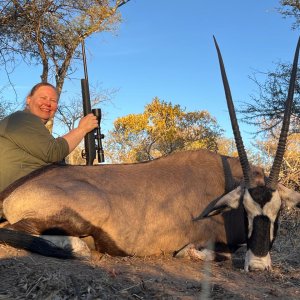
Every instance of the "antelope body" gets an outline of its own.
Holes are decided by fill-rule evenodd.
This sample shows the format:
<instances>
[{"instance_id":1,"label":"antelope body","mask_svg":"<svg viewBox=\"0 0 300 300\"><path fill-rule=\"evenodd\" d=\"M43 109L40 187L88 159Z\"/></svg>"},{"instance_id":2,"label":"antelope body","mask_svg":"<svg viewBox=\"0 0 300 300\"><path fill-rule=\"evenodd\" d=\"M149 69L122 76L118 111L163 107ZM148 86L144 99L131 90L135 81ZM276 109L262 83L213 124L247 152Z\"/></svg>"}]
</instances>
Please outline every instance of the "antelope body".
<instances>
[{"instance_id":1,"label":"antelope body","mask_svg":"<svg viewBox=\"0 0 300 300\"><path fill-rule=\"evenodd\" d=\"M238 159L224 157L204 150L178 153L149 162L138 164L91 166L64 166L45 168L42 173L28 177L24 183L15 188L3 201L3 211L6 218L13 228L20 230L28 229L28 232L36 234L61 233L65 235L78 236L93 236L98 250L109 254L126 255L149 255L176 251L191 242L203 247L213 238L218 242L231 245L245 242L244 222L242 209L228 213L228 217L218 216L199 222L192 221L212 200L221 196L238 185L243 177ZM224 226L224 219L228 219L228 231Z\"/></svg>"},{"instance_id":2,"label":"antelope body","mask_svg":"<svg viewBox=\"0 0 300 300\"><path fill-rule=\"evenodd\" d=\"M280 167L285 146L293 95L299 49L299 41L296 51L290 89L278 149L269 178L266 178L263 169L249 165L237 124L229 87L219 48L215 40L218 53L225 91L239 155L239 159L224 156L204 150L190 151L178 153L146 163L96 166L54 166L39 170L19 180L6 189L0 196L3 206L3 214L13 230L25 231L30 234L60 234L74 236L93 236L97 250L114 255L150 255L165 252L175 252L192 243L197 249L205 248L209 242L214 241L217 249L232 251L246 241L248 249L245 260L245 269L271 269L271 260L269 252L275 237L280 209L284 204L291 207L300 205L300 194L286 188L277 182ZM33 246L30 250L37 251Z\"/></svg>"}]
</instances>

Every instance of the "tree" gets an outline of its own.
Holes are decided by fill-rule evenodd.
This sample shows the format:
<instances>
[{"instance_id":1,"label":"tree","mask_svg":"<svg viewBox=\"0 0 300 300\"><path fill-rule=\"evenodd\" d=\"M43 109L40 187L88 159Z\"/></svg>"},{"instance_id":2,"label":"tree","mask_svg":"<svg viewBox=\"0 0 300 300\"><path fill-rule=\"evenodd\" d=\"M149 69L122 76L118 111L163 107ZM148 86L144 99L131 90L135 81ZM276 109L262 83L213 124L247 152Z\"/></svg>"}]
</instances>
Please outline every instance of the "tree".
<instances>
[{"instance_id":1,"label":"tree","mask_svg":"<svg viewBox=\"0 0 300 300\"><path fill-rule=\"evenodd\" d=\"M278 63L275 71L265 74L267 79L263 82L260 82L257 78L255 74L251 77L258 89L257 95L251 95L252 103L245 103L240 112L244 114L243 121L249 124L255 124L253 125L261 124L259 132L266 132L270 131L274 134L280 124L281 124L285 107L285 102L287 98L291 69L291 65L288 64ZM300 92L299 79L295 91L293 109L290 128L291 128L291 132L299 132L300 110Z\"/></svg>"},{"instance_id":2,"label":"tree","mask_svg":"<svg viewBox=\"0 0 300 300\"><path fill-rule=\"evenodd\" d=\"M158 157L182 150L203 148L217 151L217 140L222 132L216 121L208 112L204 111L187 112L178 105L174 105L161 100L156 97L150 104L146 105L143 113L139 114L132 114L116 119L114 123L114 129L110 132L106 140L107 157L114 162L134 162L151 160Z\"/></svg>"},{"instance_id":3,"label":"tree","mask_svg":"<svg viewBox=\"0 0 300 300\"><path fill-rule=\"evenodd\" d=\"M287 97L292 64L288 63L277 62L275 65L275 71L262 72L258 72L250 77L258 87L258 93L251 96L252 103L245 103L243 108L239 111L244 114L243 121L250 124L262 124L259 132L266 132L271 131L274 135L278 127L282 120L285 102ZM286 18L291 17L295 19L295 21L292 26L293 31L294 30L300 27L300 2L293 0L280 0L281 7L276 10ZM293 134L299 132L300 110L300 92L299 79L296 84L293 109L290 129ZM265 80L263 82L257 79L257 74L264 75Z\"/></svg>"},{"instance_id":4,"label":"tree","mask_svg":"<svg viewBox=\"0 0 300 300\"><path fill-rule=\"evenodd\" d=\"M66 157L65 162L70 165L86 165L86 161L82 156L83 144L80 144Z\"/></svg>"},{"instance_id":5,"label":"tree","mask_svg":"<svg viewBox=\"0 0 300 300\"><path fill-rule=\"evenodd\" d=\"M281 0L280 3L283 6L279 8L278 9L279 13L281 13L285 18L289 17L293 17L295 20L295 21L292 26L292 29L296 29L299 27L300 23L300 4L298 0Z\"/></svg>"},{"instance_id":6,"label":"tree","mask_svg":"<svg viewBox=\"0 0 300 300\"><path fill-rule=\"evenodd\" d=\"M66 101L64 98L60 100L57 112L55 118L63 127L63 129L67 129L64 131L67 132L75 128L76 123L83 117L83 109L82 98L80 94ZM91 87L90 93L91 103L91 107L93 108L100 104L111 101L115 94L119 90L115 89L103 89L98 86L96 87Z\"/></svg>"},{"instance_id":7,"label":"tree","mask_svg":"<svg viewBox=\"0 0 300 300\"><path fill-rule=\"evenodd\" d=\"M118 8L130 0L117 0L113 1L107 0L35 0L31 1L27 0L0 0L0 63L5 64L7 70L14 67L18 59L30 64L34 63L42 65L41 81L46 82L53 78L59 94L61 93L65 79L75 70L74 64L71 65L71 62L81 57L81 53L78 47L85 39L94 33L115 30L121 19Z\"/></svg>"},{"instance_id":8,"label":"tree","mask_svg":"<svg viewBox=\"0 0 300 300\"><path fill-rule=\"evenodd\" d=\"M78 122L83 116L83 110L82 99L81 95L77 95L79 96L73 98L66 102L63 98L59 104L58 110L55 116L55 120L61 125L63 125L59 128L67 132L74 129ZM111 101L114 95L118 91L115 89L101 89L97 86L91 88L90 92L91 100L91 107L97 107L97 105L105 103ZM76 148L76 149L71 152L66 159L67 164L73 164L77 165L81 164L85 164L86 162L82 157L81 153L84 148L84 144L80 143Z\"/></svg>"},{"instance_id":9,"label":"tree","mask_svg":"<svg viewBox=\"0 0 300 300\"><path fill-rule=\"evenodd\" d=\"M266 171L268 171L273 162L273 158L277 147L286 98L288 93L288 89L291 71L291 63L276 62L275 67L275 71L259 72L250 77L258 87L258 93L251 96L253 103L245 103L244 107L240 110L244 115L243 121L250 124L261 124L258 133L263 133L264 141L257 141L257 146L262 154L263 165L266 167ZM280 178L281 182L295 189L299 189L300 178L299 171L300 162L298 156L300 148L299 148L300 96L299 78L296 83L294 98L294 102L291 119L290 130L290 135L287 142L284 158L281 169ZM288 1L280 1L281 6L278 10L285 18L292 17L295 21L292 26L293 31L300 27L300 2L292 0ZM258 80L257 74L264 75L264 81ZM297 73L300 74L300 69Z\"/></svg>"},{"instance_id":10,"label":"tree","mask_svg":"<svg viewBox=\"0 0 300 300\"><path fill-rule=\"evenodd\" d=\"M286 149L283 160L279 177L281 183L291 188L299 191L300 187L300 160L299 156L300 148L300 134L296 133L289 136L287 142ZM262 155L261 155L266 172L268 173L273 163L273 158L274 158L278 143L278 131L276 136L270 135L262 141L257 141L257 146L260 151Z\"/></svg>"},{"instance_id":11,"label":"tree","mask_svg":"<svg viewBox=\"0 0 300 300\"><path fill-rule=\"evenodd\" d=\"M114 30L121 19L117 11L118 8L129 0L104 1L90 0L47 0L41 1L37 0L33 1L24 0L0 1L0 31L1 35L0 44L2 63L14 62L15 54L19 55L28 63L36 62L42 64L42 68L41 81L48 81L50 76L53 75L59 92L61 92L64 81L68 74L68 70L73 71L70 65L72 59L77 59L81 57L80 50L77 49L81 42L94 33Z\"/></svg>"},{"instance_id":12,"label":"tree","mask_svg":"<svg viewBox=\"0 0 300 300\"><path fill-rule=\"evenodd\" d=\"M236 147L235 142L233 138L228 138L221 136L217 139L218 149L218 153L222 155L225 155L233 157L237 157L238 155L238 153Z\"/></svg>"},{"instance_id":13,"label":"tree","mask_svg":"<svg viewBox=\"0 0 300 300\"><path fill-rule=\"evenodd\" d=\"M15 109L16 105L17 104L13 101L10 101L6 99L3 98L2 95L4 91L6 88L6 86L5 86L0 89L0 120L1 120Z\"/></svg>"},{"instance_id":14,"label":"tree","mask_svg":"<svg viewBox=\"0 0 300 300\"><path fill-rule=\"evenodd\" d=\"M0 120L1 120L6 116L7 112L7 108L6 103L4 103L0 102Z\"/></svg>"}]
</instances>

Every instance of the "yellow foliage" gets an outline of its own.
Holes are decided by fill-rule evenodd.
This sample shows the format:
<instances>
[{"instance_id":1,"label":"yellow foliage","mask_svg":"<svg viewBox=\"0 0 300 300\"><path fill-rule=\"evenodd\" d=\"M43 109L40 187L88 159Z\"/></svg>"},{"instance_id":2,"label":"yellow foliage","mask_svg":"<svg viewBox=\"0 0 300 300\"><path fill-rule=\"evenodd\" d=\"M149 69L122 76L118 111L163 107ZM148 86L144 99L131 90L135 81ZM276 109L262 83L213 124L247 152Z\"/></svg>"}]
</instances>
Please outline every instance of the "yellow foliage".
<instances>
[{"instance_id":1,"label":"yellow foliage","mask_svg":"<svg viewBox=\"0 0 300 300\"><path fill-rule=\"evenodd\" d=\"M238 153L236 147L234 139L230 139L222 137L218 139L218 153L220 154L234 157L238 157Z\"/></svg>"},{"instance_id":2,"label":"yellow foliage","mask_svg":"<svg viewBox=\"0 0 300 300\"><path fill-rule=\"evenodd\" d=\"M82 144L79 144L66 158L66 163L72 165L85 165L86 163L85 159L83 159L81 154L84 147Z\"/></svg>"},{"instance_id":3,"label":"yellow foliage","mask_svg":"<svg viewBox=\"0 0 300 300\"><path fill-rule=\"evenodd\" d=\"M300 149L300 134L295 133L288 136L287 143L280 174L280 181L287 186L299 190L300 188L300 159L299 155ZM266 159L265 168L268 173L273 163L273 159L276 151L278 142L278 138L270 138L266 140L258 142L258 146L261 150Z\"/></svg>"},{"instance_id":4,"label":"yellow foliage","mask_svg":"<svg viewBox=\"0 0 300 300\"><path fill-rule=\"evenodd\" d=\"M145 115L141 114L130 114L130 115L122 117L119 118L114 121L114 126L116 130L122 131L124 135L131 133L137 133L144 129L148 127L148 121Z\"/></svg>"},{"instance_id":5,"label":"yellow foliage","mask_svg":"<svg viewBox=\"0 0 300 300\"><path fill-rule=\"evenodd\" d=\"M186 112L178 105L173 105L155 97L150 104L146 105L143 113L137 114L132 114L116 119L114 123L114 128L107 138L107 143L112 161L132 162L148 160L182 150L203 148L215 151L217 148L217 137L220 136L221 131L215 119L211 117L209 113L205 111Z\"/></svg>"}]
</instances>

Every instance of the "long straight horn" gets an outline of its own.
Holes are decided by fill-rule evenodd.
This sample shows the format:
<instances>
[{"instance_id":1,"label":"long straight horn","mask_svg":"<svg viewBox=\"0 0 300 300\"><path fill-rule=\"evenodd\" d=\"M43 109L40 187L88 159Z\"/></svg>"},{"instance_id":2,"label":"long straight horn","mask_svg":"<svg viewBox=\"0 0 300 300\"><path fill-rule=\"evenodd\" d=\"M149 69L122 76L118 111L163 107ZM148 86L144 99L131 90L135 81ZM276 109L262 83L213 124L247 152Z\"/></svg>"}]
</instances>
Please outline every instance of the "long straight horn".
<instances>
[{"instance_id":1,"label":"long straight horn","mask_svg":"<svg viewBox=\"0 0 300 300\"><path fill-rule=\"evenodd\" d=\"M217 50L221 73L227 102L227 104L229 112L236 145L243 173L245 183L246 187L249 187L250 183L249 175L250 171L250 166L248 161L247 154L246 154L243 142L240 132L239 127L236 116L234 105L232 99L231 93L224 65L220 50L216 40L214 36L213 35L215 45Z\"/></svg>"},{"instance_id":2,"label":"long straight horn","mask_svg":"<svg viewBox=\"0 0 300 300\"><path fill-rule=\"evenodd\" d=\"M299 37L295 53L292 70L289 87L287 101L286 99L285 108L283 122L279 140L274 160L267 183L267 187L272 189L276 189L278 181L279 174L285 150L290 121L291 112L292 108L294 93L296 81L297 74L298 60L300 43L300 39Z\"/></svg>"}]
</instances>

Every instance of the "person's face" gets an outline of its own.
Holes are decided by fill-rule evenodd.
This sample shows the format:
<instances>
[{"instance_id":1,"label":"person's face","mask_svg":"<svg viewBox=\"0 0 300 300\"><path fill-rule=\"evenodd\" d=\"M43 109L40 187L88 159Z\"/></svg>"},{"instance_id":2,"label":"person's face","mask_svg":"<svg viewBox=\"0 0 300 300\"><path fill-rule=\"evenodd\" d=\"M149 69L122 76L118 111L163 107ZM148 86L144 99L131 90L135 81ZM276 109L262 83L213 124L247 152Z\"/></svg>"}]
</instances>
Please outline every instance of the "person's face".
<instances>
[{"instance_id":1,"label":"person's face","mask_svg":"<svg viewBox=\"0 0 300 300\"><path fill-rule=\"evenodd\" d=\"M54 115L57 110L57 106L58 96L56 90L49 86L41 86L36 90L32 96L28 96L26 100L27 106L29 108L30 112L37 116L45 123L51 118L55 116Z\"/></svg>"}]
</instances>

